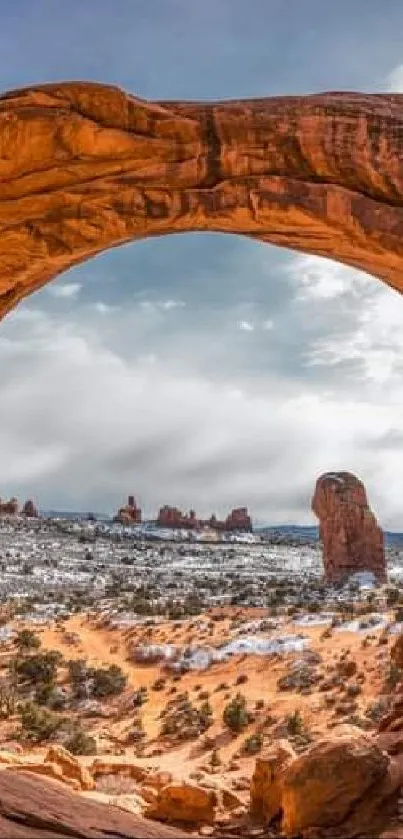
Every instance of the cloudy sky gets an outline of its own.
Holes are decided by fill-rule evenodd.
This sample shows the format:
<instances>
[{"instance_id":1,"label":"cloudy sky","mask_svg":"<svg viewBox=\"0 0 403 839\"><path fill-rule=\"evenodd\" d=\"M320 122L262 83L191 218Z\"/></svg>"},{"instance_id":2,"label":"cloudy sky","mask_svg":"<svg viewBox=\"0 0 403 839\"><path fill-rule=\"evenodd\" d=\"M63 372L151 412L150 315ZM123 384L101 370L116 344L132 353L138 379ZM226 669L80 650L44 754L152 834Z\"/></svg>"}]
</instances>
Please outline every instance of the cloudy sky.
<instances>
[{"instance_id":1,"label":"cloudy sky","mask_svg":"<svg viewBox=\"0 0 403 839\"><path fill-rule=\"evenodd\" d=\"M403 531L403 298L373 278L331 262L224 235L195 234L154 239L109 252L64 274L9 315L0 325L0 495L34 496L41 508L113 511L131 491L150 515L163 503L195 507L200 514L222 513L234 505L248 505L256 522L313 524L310 502L315 480L322 471L344 469L357 473L365 482L373 506L384 528ZM214 99L337 90L403 91L403 3L399 0L340 0L333 3L316 0L140 0L3 0L0 35L1 87L5 90L33 83L72 79L104 81L151 99Z\"/></svg>"}]
</instances>

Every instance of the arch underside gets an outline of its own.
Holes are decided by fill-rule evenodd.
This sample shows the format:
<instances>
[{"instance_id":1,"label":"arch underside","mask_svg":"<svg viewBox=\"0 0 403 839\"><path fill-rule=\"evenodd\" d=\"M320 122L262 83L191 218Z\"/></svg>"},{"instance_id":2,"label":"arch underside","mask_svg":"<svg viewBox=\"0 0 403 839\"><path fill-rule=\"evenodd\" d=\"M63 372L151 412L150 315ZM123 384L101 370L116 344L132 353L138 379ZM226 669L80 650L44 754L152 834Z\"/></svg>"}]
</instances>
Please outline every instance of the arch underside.
<instances>
[{"instance_id":1,"label":"arch underside","mask_svg":"<svg viewBox=\"0 0 403 839\"><path fill-rule=\"evenodd\" d=\"M324 93L316 95L207 103L149 102L131 96L114 87L82 82L69 82L30 87L0 95L0 318L25 297L65 270L111 247L150 236L189 231L213 231L239 234L308 253L324 256L371 273L397 290L403 291L403 96L395 94Z\"/></svg>"}]
</instances>

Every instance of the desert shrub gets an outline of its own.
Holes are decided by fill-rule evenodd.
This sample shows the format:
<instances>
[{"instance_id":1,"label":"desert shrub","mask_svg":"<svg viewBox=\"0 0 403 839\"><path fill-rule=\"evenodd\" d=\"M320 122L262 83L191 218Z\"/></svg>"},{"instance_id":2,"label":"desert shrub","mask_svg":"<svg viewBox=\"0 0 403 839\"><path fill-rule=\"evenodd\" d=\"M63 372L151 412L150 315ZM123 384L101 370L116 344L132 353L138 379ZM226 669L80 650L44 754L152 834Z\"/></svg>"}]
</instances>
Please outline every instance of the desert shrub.
<instances>
[{"instance_id":1,"label":"desert shrub","mask_svg":"<svg viewBox=\"0 0 403 839\"><path fill-rule=\"evenodd\" d=\"M41 653L33 654L18 660L14 664L14 672L19 679L33 685L48 684L54 684L57 674L57 669L63 660L63 657L59 651L48 651Z\"/></svg>"},{"instance_id":2,"label":"desert shrub","mask_svg":"<svg viewBox=\"0 0 403 839\"><path fill-rule=\"evenodd\" d=\"M156 679L152 686L152 690L155 691L160 691L164 689L166 685L166 681L164 678L160 677L161 678Z\"/></svg>"},{"instance_id":3,"label":"desert shrub","mask_svg":"<svg viewBox=\"0 0 403 839\"><path fill-rule=\"evenodd\" d=\"M262 699L260 699L256 701L255 705L255 709L257 710L261 710L264 708L265 704L264 700Z\"/></svg>"},{"instance_id":4,"label":"desert shrub","mask_svg":"<svg viewBox=\"0 0 403 839\"><path fill-rule=\"evenodd\" d=\"M257 754L262 749L263 741L263 737L259 732L248 737L245 741L243 746L243 750L246 754L251 755Z\"/></svg>"},{"instance_id":5,"label":"desert shrub","mask_svg":"<svg viewBox=\"0 0 403 839\"><path fill-rule=\"evenodd\" d=\"M376 723L385 715L388 710L389 706L389 702L387 698L380 697L377 701L373 703L367 708L365 713L367 717L375 723Z\"/></svg>"},{"instance_id":6,"label":"desert shrub","mask_svg":"<svg viewBox=\"0 0 403 839\"><path fill-rule=\"evenodd\" d=\"M213 713L210 703L207 700L203 702L198 711L200 720L204 731L211 725Z\"/></svg>"},{"instance_id":7,"label":"desert shrub","mask_svg":"<svg viewBox=\"0 0 403 839\"><path fill-rule=\"evenodd\" d=\"M13 643L18 649L20 653L30 652L36 649L39 649L41 645L41 641L37 635L31 630L27 629L22 629L24 630L19 631L13 641Z\"/></svg>"},{"instance_id":8,"label":"desert shrub","mask_svg":"<svg viewBox=\"0 0 403 839\"><path fill-rule=\"evenodd\" d=\"M75 755L93 755L97 753L97 748L96 741L92 736L88 735L79 727L78 727L63 744L68 751Z\"/></svg>"},{"instance_id":9,"label":"desert shrub","mask_svg":"<svg viewBox=\"0 0 403 839\"><path fill-rule=\"evenodd\" d=\"M10 678L5 678L0 681L0 719L7 719L15 713L18 696L16 687Z\"/></svg>"},{"instance_id":10,"label":"desert shrub","mask_svg":"<svg viewBox=\"0 0 403 839\"><path fill-rule=\"evenodd\" d=\"M21 737L36 743L40 743L52 739L57 732L58 732L65 722L60 716L45 708L39 706L33 702L26 702L20 706L19 711L21 723Z\"/></svg>"},{"instance_id":11,"label":"desert shrub","mask_svg":"<svg viewBox=\"0 0 403 839\"><path fill-rule=\"evenodd\" d=\"M395 610L394 614L394 618L395 622L399 622L397 623L403 622L403 607L399 607Z\"/></svg>"},{"instance_id":12,"label":"desert shrub","mask_svg":"<svg viewBox=\"0 0 403 839\"><path fill-rule=\"evenodd\" d=\"M128 733L126 737L126 745L133 745L139 748L143 747L144 743L146 739L146 733L143 726L142 722L140 718L136 718L133 722L133 727Z\"/></svg>"},{"instance_id":13,"label":"desert shrub","mask_svg":"<svg viewBox=\"0 0 403 839\"><path fill-rule=\"evenodd\" d=\"M386 604L388 608L395 606L399 602L400 594L398 588L394 587L389 587L391 588L386 589Z\"/></svg>"},{"instance_id":14,"label":"desert shrub","mask_svg":"<svg viewBox=\"0 0 403 839\"><path fill-rule=\"evenodd\" d=\"M208 729L212 723L212 710L208 701L205 702L198 708L191 703L188 698L181 698L178 696L176 700L171 700L161 714L163 721L161 728L161 735L175 736L179 740L188 740L198 737Z\"/></svg>"},{"instance_id":15,"label":"desert shrub","mask_svg":"<svg viewBox=\"0 0 403 839\"><path fill-rule=\"evenodd\" d=\"M67 664L68 672L73 694L76 699L82 699L87 697L89 693L88 687L89 677L89 669L86 661L77 659L78 660L70 660Z\"/></svg>"},{"instance_id":16,"label":"desert shrub","mask_svg":"<svg viewBox=\"0 0 403 839\"><path fill-rule=\"evenodd\" d=\"M132 703L134 708L139 708L148 701L148 692L147 687L142 686L135 691L132 699ZM176 691L176 688L171 689Z\"/></svg>"},{"instance_id":17,"label":"desert shrub","mask_svg":"<svg viewBox=\"0 0 403 839\"><path fill-rule=\"evenodd\" d=\"M244 684L248 681L248 677L247 674L241 673L237 678L235 683L237 686L240 685Z\"/></svg>"},{"instance_id":18,"label":"desert shrub","mask_svg":"<svg viewBox=\"0 0 403 839\"><path fill-rule=\"evenodd\" d=\"M34 700L36 704L41 705L48 705L54 692L54 682L46 682L39 684L36 689L35 694Z\"/></svg>"},{"instance_id":19,"label":"desert shrub","mask_svg":"<svg viewBox=\"0 0 403 839\"><path fill-rule=\"evenodd\" d=\"M245 697L242 694L238 693L225 707L223 714L223 720L226 726L234 733L239 733L249 724L249 716L247 710Z\"/></svg>"},{"instance_id":20,"label":"desert shrub","mask_svg":"<svg viewBox=\"0 0 403 839\"><path fill-rule=\"evenodd\" d=\"M125 689L127 682L127 677L118 665L113 664L106 668L91 669L90 673L92 681L92 696L100 698L119 695Z\"/></svg>"},{"instance_id":21,"label":"desert shrub","mask_svg":"<svg viewBox=\"0 0 403 839\"><path fill-rule=\"evenodd\" d=\"M398 667L395 663L391 662L389 666L389 669L386 676L385 683L386 681L386 686L388 690L392 689L401 681L403 677L403 673L402 669Z\"/></svg>"},{"instance_id":22,"label":"desert shrub","mask_svg":"<svg viewBox=\"0 0 403 839\"><path fill-rule=\"evenodd\" d=\"M354 697L358 695L362 692L362 687L358 684L348 684L346 688L346 692L347 696L352 697Z\"/></svg>"},{"instance_id":23,"label":"desert shrub","mask_svg":"<svg viewBox=\"0 0 403 839\"><path fill-rule=\"evenodd\" d=\"M290 736L298 736L303 734L304 730L304 724L301 713L297 708L295 711L291 713L286 716L285 721L287 732Z\"/></svg>"},{"instance_id":24,"label":"desert shrub","mask_svg":"<svg viewBox=\"0 0 403 839\"><path fill-rule=\"evenodd\" d=\"M214 768L221 766L222 762L219 753L215 748L212 752L211 756L210 761L211 766Z\"/></svg>"}]
</instances>

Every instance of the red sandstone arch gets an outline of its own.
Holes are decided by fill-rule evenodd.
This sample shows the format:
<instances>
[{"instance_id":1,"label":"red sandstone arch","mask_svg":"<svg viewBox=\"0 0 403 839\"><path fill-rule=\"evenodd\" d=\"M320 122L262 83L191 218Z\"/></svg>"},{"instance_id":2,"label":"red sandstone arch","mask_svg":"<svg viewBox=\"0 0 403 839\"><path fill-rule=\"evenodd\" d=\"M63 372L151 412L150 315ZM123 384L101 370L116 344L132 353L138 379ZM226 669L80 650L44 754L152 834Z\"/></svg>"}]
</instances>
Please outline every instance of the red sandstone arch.
<instances>
[{"instance_id":1,"label":"red sandstone arch","mask_svg":"<svg viewBox=\"0 0 403 839\"><path fill-rule=\"evenodd\" d=\"M340 93L209 103L168 102L150 103L127 94L115 87L85 82L69 82L30 87L0 95L0 318L20 300L68 268L108 248L136 239L182 231L216 231L236 233L306 252L325 256L369 272L399 291L403 291L403 95Z\"/></svg>"}]
</instances>

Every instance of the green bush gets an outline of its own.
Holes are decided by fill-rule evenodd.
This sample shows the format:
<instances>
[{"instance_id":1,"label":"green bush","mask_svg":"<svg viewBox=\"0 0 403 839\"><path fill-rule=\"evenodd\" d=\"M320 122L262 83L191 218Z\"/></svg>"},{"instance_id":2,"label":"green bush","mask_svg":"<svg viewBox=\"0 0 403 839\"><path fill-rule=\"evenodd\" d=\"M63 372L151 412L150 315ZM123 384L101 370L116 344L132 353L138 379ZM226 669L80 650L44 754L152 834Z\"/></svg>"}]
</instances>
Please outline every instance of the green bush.
<instances>
[{"instance_id":1,"label":"green bush","mask_svg":"<svg viewBox=\"0 0 403 839\"><path fill-rule=\"evenodd\" d=\"M51 739L65 723L64 719L45 708L39 707L35 702L27 702L20 706L19 710L21 722L21 736L35 743L40 743Z\"/></svg>"},{"instance_id":2,"label":"green bush","mask_svg":"<svg viewBox=\"0 0 403 839\"><path fill-rule=\"evenodd\" d=\"M91 735L87 735L79 726L63 744L68 751L75 755L93 755L97 753L96 741Z\"/></svg>"},{"instance_id":3,"label":"green bush","mask_svg":"<svg viewBox=\"0 0 403 839\"><path fill-rule=\"evenodd\" d=\"M101 698L119 695L125 689L127 682L127 677L118 665L113 664L106 668L100 668L91 670L90 674L93 680L92 693L94 697Z\"/></svg>"},{"instance_id":4,"label":"green bush","mask_svg":"<svg viewBox=\"0 0 403 839\"><path fill-rule=\"evenodd\" d=\"M386 683L388 690L393 689L398 683L402 681L403 673L402 669L392 662L389 667L389 670L386 677Z\"/></svg>"},{"instance_id":5,"label":"green bush","mask_svg":"<svg viewBox=\"0 0 403 839\"><path fill-rule=\"evenodd\" d=\"M72 688L73 694L76 699L82 699L87 697L88 693L87 685L89 678L89 670L86 661L81 659L74 660L74 659L67 662L69 678Z\"/></svg>"},{"instance_id":6,"label":"green bush","mask_svg":"<svg viewBox=\"0 0 403 839\"><path fill-rule=\"evenodd\" d=\"M58 666L62 663L63 657L59 651L49 651L36 654L17 660L14 665L14 671L17 676L24 681L34 685L45 684L54 684L56 678Z\"/></svg>"},{"instance_id":7,"label":"green bush","mask_svg":"<svg viewBox=\"0 0 403 839\"><path fill-rule=\"evenodd\" d=\"M221 758L217 749L214 749L211 755L210 762L211 766L214 768L221 766L222 763Z\"/></svg>"},{"instance_id":8,"label":"green bush","mask_svg":"<svg viewBox=\"0 0 403 839\"><path fill-rule=\"evenodd\" d=\"M14 645L18 648L21 653L34 650L40 648L41 642L38 636L31 630L27 629L22 629L24 630L19 631L13 641Z\"/></svg>"},{"instance_id":9,"label":"green bush","mask_svg":"<svg viewBox=\"0 0 403 839\"><path fill-rule=\"evenodd\" d=\"M243 746L243 750L245 754L252 755L256 754L261 751L263 743L263 738L260 733L256 733L247 738Z\"/></svg>"},{"instance_id":10,"label":"green bush","mask_svg":"<svg viewBox=\"0 0 403 839\"><path fill-rule=\"evenodd\" d=\"M292 713L287 715L285 719L286 726L287 732L290 736L298 736L304 734L304 724L301 713L298 709Z\"/></svg>"},{"instance_id":11,"label":"green bush","mask_svg":"<svg viewBox=\"0 0 403 839\"><path fill-rule=\"evenodd\" d=\"M223 720L225 724L232 732L237 733L241 732L249 723L249 716L246 707L246 699L242 694L238 693L224 708L223 716Z\"/></svg>"}]
</instances>

